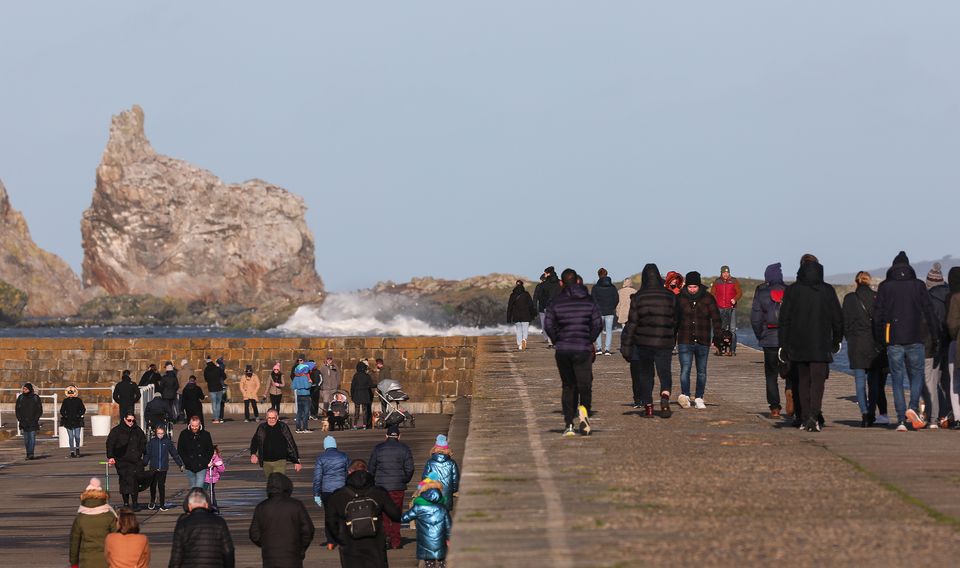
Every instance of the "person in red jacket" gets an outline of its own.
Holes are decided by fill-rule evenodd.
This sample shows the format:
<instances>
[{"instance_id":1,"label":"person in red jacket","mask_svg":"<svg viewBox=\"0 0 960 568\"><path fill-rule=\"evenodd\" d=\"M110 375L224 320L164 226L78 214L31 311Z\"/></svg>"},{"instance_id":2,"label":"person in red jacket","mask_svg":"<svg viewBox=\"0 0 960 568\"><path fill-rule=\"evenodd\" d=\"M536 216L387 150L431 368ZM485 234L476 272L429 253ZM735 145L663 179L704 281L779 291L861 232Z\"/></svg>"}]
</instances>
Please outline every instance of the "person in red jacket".
<instances>
[{"instance_id":1,"label":"person in red jacket","mask_svg":"<svg viewBox=\"0 0 960 568\"><path fill-rule=\"evenodd\" d=\"M743 293L738 280L732 277L729 266L725 265L721 267L721 276L714 283L710 290L717 302L721 317L721 328L730 331L732 335L731 351L727 353L728 356L735 355L737 343L736 305L742 297Z\"/></svg>"}]
</instances>

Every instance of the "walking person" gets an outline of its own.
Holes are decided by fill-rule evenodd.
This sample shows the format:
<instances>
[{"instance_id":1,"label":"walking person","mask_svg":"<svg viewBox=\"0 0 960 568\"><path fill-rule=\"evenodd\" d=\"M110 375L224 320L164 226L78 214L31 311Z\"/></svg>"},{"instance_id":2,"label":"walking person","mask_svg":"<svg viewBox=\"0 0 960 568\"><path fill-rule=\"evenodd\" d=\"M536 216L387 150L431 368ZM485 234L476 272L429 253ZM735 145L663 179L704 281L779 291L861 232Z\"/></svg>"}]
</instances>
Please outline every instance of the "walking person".
<instances>
[{"instance_id":1,"label":"walking person","mask_svg":"<svg viewBox=\"0 0 960 568\"><path fill-rule=\"evenodd\" d=\"M839 351L843 335L843 320L841 307L834 288L823 281L823 267L813 254L805 254L801 259L796 282L787 287L781 308L778 330L782 356L797 369L803 425L800 427L810 432L821 432L820 418L825 382L829 375L829 365L833 360L833 354Z\"/></svg>"},{"instance_id":2,"label":"walking person","mask_svg":"<svg viewBox=\"0 0 960 568\"><path fill-rule=\"evenodd\" d=\"M310 387L310 397L309 418L315 420L320 420L319 410L321 399L321 391L324 378L320 371L319 367L313 359L309 359L309 363L313 363L314 367L309 371Z\"/></svg>"},{"instance_id":3,"label":"walking person","mask_svg":"<svg viewBox=\"0 0 960 568\"><path fill-rule=\"evenodd\" d=\"M695 359L697 372L694 404L697 409L706 409L704 398L707 379L707 365L711 341L719 342L721 328L719 311L715 299L701 284L700 272L692 271L685 276L685 284L678 297L678 332L677 347L679 355L681 393L678 398L679 405L683 408L689 408L691 404L690 391L690 374Z\"/></svg>"},{"instance_id":4,"label":"walking person","mask_svg":"<svg viewBox=\"0 0 960 568\"><path fill-rule=\"evenodd\" d=\"M869 272L859 271L855 278L856 290L845 295L842 304L844 331L847 343L847 353L850 366L854 373L856 396L861 415L861 427L869 427L877 423L888 423L885 418L887 408L885 390L885 359L882 348L876 341L873 331L873 319L876 294L871 287L872 278ZM884 420L878 420L877 409Z\"/></svg>"},{"instance_id":5,"label":"walking person","mask_svg":"<svg viewBox=\"0 0 960 568\"><path fill-rule=\"evenodd\" d=\"M80 458L81 436L84 424L85 406L79 396L79 389L74 385L69 385L65 390L66 397L61 405L60 410L61 424L67 430L70 451L69 458Z\"/></svg>"},{"instance_id":6,"label":"walking person","mask_svg":"<svg viewBox=\"0 0 960 568\"><path fill-rule=\"evenodd\" d=\"M365 429L371 427L371 414L372 396L371 389L375 387L369 374L367 360L363 359L357 363L356 370L351 382L350 389L350 397L354 404L354 418L353 423L355 429Z\"/></svg>"},{"instance_id":7,"label":"walking person","mask_svg":"<svg viewBox=\"0 0 960 568\"><path fill-rule=\"evenodd\" d=\"M207 489L211 507L214 511L218 511L215 486L220 480L225 470L225 463L222 458L219 446L214 444L213 449L213 454L208 463L204 478L205 488Z\"/></svg>"},{"instance_id":8,"label":"walking person","mask_svg":"<svg viewBox=\"0 0 960 568\"><path fill-rule=\"evenodd\" d=\"M201 488L191 488L185 500L186 513L179 518L174 529L169 564L169 568L208 567L234 568L235 564L235 549L226 521L211 510L208 494Z\"/></svg>"},{"instance_id":9,"label":"walking person","mask_svg":"<svg viewBox=\"0 0 960 568\"><path fill-rule=\"evenodd\" d=\"M742 297L743 293L738 280L732 277L729 266L725 265L721 267L721 275L714 283L710 291L717 301L722 320L722 328L730 331L732 335L731 349L726 355L731 356L736 354L737 342L737 335L736 306Z\"/></svg>"},{"instance_id":10,"label":"walking person","mask_svg":"<svg viewBox=\"0 0 960 568\"><path fill-rule=\"evenodd\" d=\"M660 380L660 414L663 419L671 417L670 400L672 386L671 361L677 326L677 297L665 287L658 267L650 262L642 269L640 290L632 296L627 324L621 334L621 354L630 364L633 392L634 408L643 408L645 416L650 417L654 415L653 399L654 371Z\"/></svg>"},{"instance_id":11,"label":"walking person","mask_svg":"<svg viewBox=\"0 0 960 568\"><path fill-rule=\"evenodd\" d=\"M119 415L124 416L128 413L134 413L135 405L141 398L141 393L137 384L133 383L130 370L123 370L121 379L114 387L112 398L119 406Z\"/></svg>"},{"instance_id":12,"label":"walking person","mask_svg":"<svg viewBox=\"0 0 960 568\"><path fill-rule=\"evenodd\" d=\"M390 426L387 430L385 441L377 445L372 452L368 465L369 472L374 478L375 484L387 491L389 498L395 505L398 510L402 509L405 490L414 473L414 462L412 453L409 447L400 441L400 429L396 426ZM400 524L388 517L384 522L384 527L387 537L387 547L395 549L401 548Z\"/></svg>"},{"instance_id":13,"label":"walking person","mask_svg":"<svg viewBox=\"0 0 960 568\"><path fill-rule=\"evenodd\" d=\"M211 435L205 430L199 417L193 416L188 423L188 427L180 433L177 445L177 451L182 460L189 487L194 488L200 488L204 487L206 470L214 452L214 446Z\"/></svg>"},{"instance_id":14,"label":"walking person","mask_svg":"<svg viewBox=\"0 0 960 568\"><path fill-rule=\"evenodd\" d=\"M155 430L155 437L148 442L144 458L144 463L147 471L151 472L150 491L150 501L147 508L151 511L155 509L164 512L169 509L165 500L165 486L169 465L169 459L173 458L182 472L184 468L183 462L172 441L166 434L165 428L158 426Z\"/></svg>"},{"instance_id":15,"label":"walking person","mask_svg":"<svg viewBox=\"0 0 960 568\"><path fill-rule=\"evenodd\" d=\"M148 537L140 533L140 526L135 513L127 508L121 508L117 513L115 531L107 535L104 542L104 556L107 568L150 568L151 552Z\"/></svg>"},{"instance_id":16,"label":"walking person","mask_svg":"<svg viewBox=\"0 0 960 568\"><path fill-rule=\"evenodd\" d=\"M514 324L516 333L517 348L521 351L526 349L529 331L529 325L531 320L537 317L537 312L532 298L525 288L522 280L517 280L515 286L510 295L507 308L507 322Z\"/></svg>"},{"instance_id":17,"label":"walking person","mask_svg":"<svg viewBox=\"0 0 960 568\"><path fill-rule=\"evenodd\" d=\"M178 399L178 413L177 422L182 421L183 423L187 423L189 419L189 415L184 412L183 405L183 390L189 382L189 378L195 374L187 359L181 359L180 368L176 370L180 395Z\"/></svg>"},{"instance_id":18,"label":"walking person","mask_svg":"<svg viewBox=\"0 0 960 568\"><path fill-rule=\"evenodd\" d=\"M210 397L211 404L212 424L223 424L223 402L225 387L226 376L224 371L217 363L213 361L210 355L206 356L206 364L203 371L204 379L207 385L207 391Z\"/></svg>"},{"instance_id":19,"label":"walking person","mask_svg":"<svg viewBox=\"0 0 960 568\"><path fill-rule=\"evenodd\" d=\"M306 553L314 537L315 527L303 503L298 499L292 497L293 487L292 481L284 474L275 472L268 477L266 485L267 498L259 503L255 508L248 533L251 541L261 549L262 565L266 568L302 568Z\"/></svg>"},{"instance_id":20,"label":"walking person","mask_svg":"<svg viewBox=\"0 0 960 568\"><path fill-rule=\"evenodd\" d=\"M179 381L174 367L172 363L165 364L165 373L161 377L156 384L157 393L168 407L169 411L170 421L175 422L177 418L179 411L177 404L179 385Z\"/></svg>"},{"instance_id":21,"label":"walking person","mask_svg":"<svg viewBox=\"0 0 960 568\"><path fill-rule=\"evenodd\" d=\"M443 504L442 490L437 488L429 488L415 497L409 510L402 515L401 522L410 522L415 521L417 537L417 559L424 562L424 568L438 568L446 566L445 561L452 525L448 507Z\"/></svg>"},{"instance_id":22,"label":"walking person","mask_svg":"<svg viewBox=\"0 0 960 568\"><path fill-rule=\"evenodd\" d=\"M91 478L86 488L80 496L80 506L71 528L70 535L69 560L71 566L78 567L102 567L107 565L104 553L105 541L108 535L116 529L115 521L116 513L109 503L109 494L103 490L101 482L98 478Z\"/></svg>"},{"instance_id":23,"label":"walking person","mask_svg":"<svg viewBox=\"0 0 960 568\"><path fill-rule=\"evenodd\" d=\"M335 391L339 390L341 382L341 372L338 366L334 363L333 354L328 354L325 359L324 364L319 367L319 371L322 377L320 393L324 414L329 410L329 406L333 401L333 396Z\"/></svg>"},{"instance_id":24,"label":"walking person","mask_svg":"<svg viewBox=\"0 0 960 568\"><path fill-rule=\"evenodd\" d=\"M949 342L948 353L948 382L946 390L949 395L949 405L952 410L953 425L955 429L960 428L960 373L957 368L956 361L958 332L960 332L960 267L952 267L948 273L948 285L950 292L947 301L948 310L946 324Z\"/></svg>"},{"instance_id":25,"label":"walking person","mask_svg":"<svg viewBox=\"0 0 960 568\"><path fill-rule=\"evenodd\" d=\"M299 363L294 370L294 376L291 386L294 391L296 398L296 433L309 433L308 422L311 404L311 384L310 375L316 364L312 361Z\"/></svg>"},{"instance_id":26,"label":"walking person","mask_svg":"<svg viewBox=\"0 0 960 568\"><path fill-rule=\"evenodd\" d=\"M314 500L318 507L326 507L331 495L345 485L350 460L347 454L337 449L336 439L332 436L325 436L323 443L324 451L317 457L314 470L313 485ZM331 550L335 547L335 539L325 527L326 543L327 548Z\"/></svg>"},{"instance_id":27,"label":"walking person","mask_svg":"<svg viewBox=\"0 0 960 568\"><path fill-rule=\"evenodd\" d=\"M253 371L252 365L246 365L245 370L240 380L240 388L244 403L244 410L245 422L251 422L250 412L251 406L253 411L253 421L259 421L259 412L257 406L257 400L260 395L260 379Z\"/></svg>"},{"instance_id":28,"label":"walking person","mask_svg":"<svg viewBox=\"0 0 960 568\"><path fill-rule=\"evenodd\" d=\"M284 379L279 360L273 366L268 382L268 386L267 393L270 398L271 404L271 408L279 413L281 407L284 383Z\"/></svg>"},{"instance_id":29,"label":"walking person","mask_svg":"<svg viewBox=\"0 0 960 568\"><path fill-rule=\"evenodd\" d=\"M942 426L946 428L949 390L941 391L942 377L947 374L948 362L949 334L946 327L947 303L950 291L943 278L941 264L935 262L926 277L925 282L933 309L936 324L939 329L939 337L925 336L924 385L922 395L925 405L924 419L929 425L929 429L938 429Z\"/></svg>"},{"instance_id":30,"label":"walking person","mask_svg":"<svg viewBox=\"0 0 960 568\"><path fill-rule=\"evenodd\" d=\"M147 447L146 435L137 423L134 414L130 412L110 431L106 443L106 457L109 465L114 465L118 475L120 488L124 506L130 506L136 512L140 510L138 499L140 488L140 482L143 477L143 457Z\"/></svg>"},{"instance_id":31,"label":"walking person","mask_svg":"<svg viewBox=\"0 0 960 568\"><path fill-rule=\"evenodd\" d=\"M286 473L286 466L287 462L293 463L296 472L300 472L302 467L300 461L298 448L290 430L286 424L279 421L279 414L272 409L266 413L266 421L259 424L256 431L251 439L249 450L251 463L260 465L263 469L266 479L274 472Z\"/></svg>"},{"instance_id":32,"label":"walking person","mask_svg":"<svg viewBox=\"0 0 960 568\"><path fill-rule=\"evenodd\" d=\"M632 278L627 278L623 280L622 286L618 292L618 302L616 312L617 320L621 327L625 327L628 321L631 297L637 291L633 286L633 282Z\"/></svg>"},{"instance_id":33,"label":"walking person","mask_svg":"<svg viewBox=\"0 0 960 568\"><path fill-rule=\"evenodd\" d=\"M423 478L430 476L435 477L443 486L442 493L447 510L452 510L453 504L453 495L459 491L460 468L453 456L448 444L447 435L439 434L436 438L435 444L431 452L431 456L424 465L422 473Z\"/></svg>"},{"instance_id":34,"label":"walking person","mask_svg":"<svg viewBox=\"0 0 960 568\"><path fill-rule=\"evenodd\" d=\"M387 519L399 526L402 510L383 488L375 484L374 477L367 469L367 464L362 460L354 460L349 467L345 486L332 494L325 507L325 522L328 533L333 536L339 548L341 568L388 568L387 537L384 525Z\"/></svg>"},{"instance_id":35,"label":"walking person","mask_svg":"<svg viewBox=\"0 0 960 568\"><path fill-rule=\"evenodd\" d=\"M138 384L139 387L147 387L151 385L156 385L163 376L158 372L156 364L151 363L146 371L142 374Z\"/></svg>"},{"instance_id":36,"label":"walking person","mask_svg":"<svg viewBox=\"0 0 960 568\"><path fill-rule=\"evenodd\" d=\"M610 356L612 342L613 328L620 296L619 291L613 283L605 268L599 268L598 273L598 280L591 290L591 294L600 311L603 325L603 333L596 338L596 354Z\"/></svg>"},{"instance_id":37,"label":"walking person","mask_svg":"<svg viewBox=\"0 0 960 568\"><path fill-rule=\"evenodd\" d=\"M779 262L767 266L764 273L764 283L756 288L751 309L751 325L764 355L764 372L766 388L766 397L771 419L780 418L782 409L778 382L780 367L778 352L780 347L778 334L779 318L786 286L783 281L782 266ZM785 396L789 408L791 406L792 390L788 388Z\"/></svg>"},{"instance_id":38,"label":"walking person","mask_svg":"<svg viewBox=\"0 0 960 568\"><path fill-rule=\"evenodd\" d=\"M199 420L200 424L204 424L202 401L204 400L205 396L202 390L197 383L196 376L190 375L187 385L183 389L181 393L181 405L184 413L187 417L187 423L191 419L195 417Z\"/></svg>"},{"instance_id":39,"label":"walking person","mask_svg":"<svg viewBox=\"0 0 960 568\"><path fill-rule=\"evenodd\" d=\"M932 342L932 353L939 350L939 328L930 296L924 283L917 278L905 252L899 251L887 273L887 278L879 286L874 306L874 336L885 346L893 385L893 395L898 420L897 431L907 432L906 420L910 420L912 427L917 431L927 425L918 411L924 382L925 339L929 336ZM910 401L908 408L903 393L905 381L909 383Z\"/></svg>"},{"instance_id":40,"label":"walking person","mask_svg":"<svg viewBox=\"0 0 960 568\"><path fill-rule=\"evenodd\" d=\"M560 295L547 307L544 320L548 336L556 349L555 358L562 385L561 400L564 423L563 437L575 437L577 429L583 435L591 435L589 416L592 404L592 365L595 358L594 343L601 332L602 322L600 310L583 285L577 283L577 273L568 267L562 274L562 289Z\"/></svg>"},{"instance_id":41,"label":"walking person","mask_svg":"<svg viewBox=\"0 0 960 568\"><path fill-rule=\"evenodd\" d=\"M541 331L550 348L553 348L553 344L546 331L545 326L545 316L546 310L552 302L559 294L561 290L560 281L553 266L548 266L544 271L540 279L540 283L535 289L533 299L536 304L540 319Z\"/></svg>"}]
</instances>

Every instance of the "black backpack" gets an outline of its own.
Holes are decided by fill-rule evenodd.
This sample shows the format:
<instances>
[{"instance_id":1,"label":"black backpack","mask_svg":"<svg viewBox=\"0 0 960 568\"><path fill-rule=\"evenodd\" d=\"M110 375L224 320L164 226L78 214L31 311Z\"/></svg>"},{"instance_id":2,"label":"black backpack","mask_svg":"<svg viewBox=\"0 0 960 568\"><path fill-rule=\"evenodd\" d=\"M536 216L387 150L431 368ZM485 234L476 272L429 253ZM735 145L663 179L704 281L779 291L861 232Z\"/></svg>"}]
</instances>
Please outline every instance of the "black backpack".
<instances>
[{"instance_id":1,"label":"black backpack","mask_svg":"<svg viewBox=\"0 0 960 568\"><path fill-rule=\"evenodd\" d=\"M353 498L346 504L345 511L346 524L352 538L357 539L370 538L376 536L377 532L377 527L376 523L380 512L380 506L375 500L369 497L360 495L349 488L346 489Z\"/></svg>"}]
</instances>

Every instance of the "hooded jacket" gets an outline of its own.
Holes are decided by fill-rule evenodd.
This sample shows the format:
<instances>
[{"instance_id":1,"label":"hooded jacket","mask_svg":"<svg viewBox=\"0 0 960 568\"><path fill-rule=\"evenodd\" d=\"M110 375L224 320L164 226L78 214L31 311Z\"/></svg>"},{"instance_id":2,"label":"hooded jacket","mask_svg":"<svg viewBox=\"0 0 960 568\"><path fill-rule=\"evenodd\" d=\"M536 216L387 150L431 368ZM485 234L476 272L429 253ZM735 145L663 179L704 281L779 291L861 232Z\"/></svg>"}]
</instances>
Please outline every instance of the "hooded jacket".
<instances>
[{"instance_id":1,"label":"hooded jacket","mask_svg":"<svg viewBox=\"0 0 960 568\"><path fill-rule=\"evenodd\" d=\"M351 382L350 391L350 397L355 404L371 404L372 400L371 390L374 386L371 378L369 374L367 365L363 361L357 362L356 371Z\"/></svg>"},{"instance_id":2,"label":"hooded jacket","mask_svg":"<svg viewBox=\"0 0 960 568\"><path fill-rule=\"evenodd\" d=\"M78 396L66 397L60 406L61 425L67 429L78 428L82 428L84 424L85 406L81 399Z\"/></svg>"},{"instance_id":3,"label":"hooded jacket","mask_svg":"<svg viewBox=\"0 0 960 568\"><path fill-rule=\"evenodd\" d=\"M156 388L161 398L167 400L173 400L177 398L179 387L179 383L177 375L175 371L166 371L164 375L158 380Z\"/></svg>"},{"instance_id":4,"label":"hooded jacket","mask_svg":"<svg viewBox=\"0 0 960 568\"><path fill-rule=\"evenodd\" d=\"M559 294L561 290L560 282L556 273L550 273L544 281L536 286L533 299L537 305L537 309L539 313L544 313L549 306Z\"/></svg>"},{"instance_id":5,"label":"hooded jacket","mask_svg":"<svg viewBox=\"0 0 960 568\"><path fill-rule=\"evenodd\" d=\"M402 511L390 498L385 489L374 485L373 475L365 471L355 471L348 476L346 486L335 492L324 507L326 527L334 539L341 547L341 565L353 568L384 568L388 566L385 534L382 520L384 515L399 523ZM376 537L353 540L346 526L346 506L356 495L370 498L376 502L380 509L381 514L376 522L377 532Z\"/></svg>"},{"instance_id":6,"label":"hooded jacket","mask_svg":"<svg viewBox=\"0 0 960 568\"><path fill-rule=\"evenodd\" d=\"M188 419L193 416L197 416L202 418L202 401L205 397L205 395L200 387L195 383L188 383L183 389L181 396L181 404Z\"/></svg>"},{"instance_id":7,"label":"hooded jacket","mask_svg":"<svg viewBox=\"0 0 960 568\"><path fill-rule=\"evenodd\" d=\"M414 471L414 461L410 448L396 438L390 436L384 441L377 445L372 452L368 464L368 471L375 479L376 485L388 491L404 490L412 478Z\"/></svg>"},{"instance_id":8,"label":"hooded jacket","mask_svg":"<svg viewBox=\"0 0 960 568\"><path fill-rule=\"evenodd\" d=\"M880 348L875 339L873 332L873 313L876 294L867 284L860 284L854 291L845 295L842 306L844 325L844 332L847 342L847 353L851 369L868 369L878 362L880 355Z\"/></svg>"},{"instance_id":9,"label":"hooded jacket","mask_svg":"<svg viewBox=\"0 0 960 568\"><path fill-rule=\"evenodd\" d=\"M613 283L610 277L601 277L593 287L590 293L600 310L601 316L610 316L616 314L619 298L619 292Z\"/></svg>"},{"instance_id":10,"label":"hooded jacket","mask_svg":"<svg viewBox=\"0 0 960 568\"><path fill-rule=\"evenodd\" d=\"M625 326L628 320L631 299L632 295L636 293L636 289L629 285L630 280L625 280L622 287L618 292L618 302L616 310L616 317L621 326Z\"/></svg>"},{"instance_id":11,"label":"hooded jacket","mask_svg":"<svg viewBox=\"0 0 960 568\"><path fill-rule=\"evenodd\" d=\"M563 288L560 294L550 305L545 312L544 327L547 334L557 351L594 352L594 342L601 332L603 323L600 310L588 293L585 287L574 282Z\"/></svg>"},{"instance_id":12,"label":"hooded jacket","mask_svg":"<svg viewBox=\"0 0 960 568\"><path fill-rule=\"evenodd\" d=\"M124 375L120 381L115 385L112 399L120 406L121 410L133 408L136 402L140 400L141 394L138 386L134 383L129 375Z\"/></svg>"},{"instance_id":13,"label":"hooded jacket","mask_svg":"<svg viewBox=\"0 0 960 568\"><path fill-rule=\"evenodd\" d=\"M311 372L315 369L316 363L311 361L298 364L294 370L294 376L290 387L294 390L296 396L309 396L312 383L310 377Z\"/></svg>"},{"instance_id":14,"label":"hooded jacket","mask_svg":"<svg viewBox=\"0 0 960 568\"><path fill-rule=\"evenodd\" d=\"M538 312L530 295L521 284L517 284L512 291L508 301L507 312L507 323L528 322L537 317Z\"/></svg>"},{"instance_id":15,"label":"hooded jacket","mask_svg":"<svg viewBox=\"0 0 960 568\"><path fill-rule=\"evenodd\" d=\"M205 366L203 372L203 376L208 388L207 391L211 393L223 391L225 387L226 376L224 371L214 361L208 361Z\"/></svg>"},{"instance_id":16,"label":"hooded jacket","mask_svg":"<svg viewBox=\"0 0 960 568\"><path fill-rule=\"evenodd\" d=\"M440 503L443 498L437 489L429 489L414 499L412 507L401 517L401 522L416 521L417 539L417 559L422 560L432 560L445 559L447 552L446 542L449 538L452 525L448 510Z\"/></svg>"},{"instance_id":17,"label":"hooded jacket","mask_svg":"<svg viewBox=\"0 0 960 568\"><path fill-rule=\"evenodd\" d=\"M215 514L209 508L196 508L178 518L174 531L169 564L170 568L188 567L193 568L233 568L235 564L235 550L227 524L223 518Z\"/></svg>"},{"instance_id":18,"label":"hooded jacket","mask_svg":"<svg viewBox=\"0 0 960 568\"><path fill-rule=\"evenodd\" d=\"M843 319L841 307L834 288L823 281L823 266L816 262L808 262L801 265L797 274L797 282L787 287L781 307L778 332L780 344L790 361L803 362L833 362L833 353L839 350L843 335Z\"/></svg>"},{"instance_id":19,"label":"hooded jacket","mask_svg":"<svg viewBox=\"0 0 960 568\"><path fill-rule=\"evenodd\" d=\"M633 347L639 347L654 349L671 349L675 343L677 324L677 297L669 290L665 288L659 270L655 264L647 264L641 274L641 288L631 299L628 321L621 335L621 355L627 358L636 358Z\"/></svg>"},{"instance_id":20,"label":"hooded jacket","mask_svg":"<svg viewBox=\"0 0 960 568\"><path fill-rule=\"evenodd\" d=\"M459 487L460 473L458 463L450 456L443 453L433 453L424 465L421 477L425 478L432 473L436 474L438 481L443 484L443 489L442 493L445 505L448 510L452 508L453 500L453 494L459 491Z\"/></svg>"},{"instance_id":21,"label":"hooded jacket","mask_svg":"<svg viewBox=\"0 0 960 568\"><path fill-rule=\"evenodd\" d=\"M349 463L349 458L347 454L334 447L325 449L316 459L313 478L313 495L318 496L324 493L332 493L345 485Z\"/></svg>"},{"instance_id":22,"label":"hooded jacket","mask_svg":"<svg viewBox=\"0 0 960 568\"><path fill-rule=\"evenodd\" d=\"M314 537L315 527L301 500L292 497L293 485L290 479L282 473L274 472L268 478L266 488L267 498L256 506L249 529L249 539L261 549L263 568L302 568L306 552Z\"/></svg>"},{"instance_id":23,"label":"hooded jacket","mask_svg":"<svg viewBox=\"0 0 960 568\"><path fill-rule=\"evenodd\" d=\"M163 438L153 438L147 444L147 448L143 458L144 463L147 469L165 471L169 469L169 458L172 457L178 466L183 466L183 462L176 449L169 435L165 434Z\"/></svg>"},{"instance_id":24,"label":"hooded jacket","mask_svg":"<svg viewBox=\"0 0 960 568\"><path fill-rule=\"evenodd\" d=\"M691 294L685 285L677 297L678 307L678 323L677 344L696 344L709 346L712 338L718 338L721 332L720 315L715 299L702 285L695 294Z\"/></svg>"},{"instance_id":25,"label":"hooded jacket","mask_svg":"<svg viewBox=\"0 0 960 568\"><path fill-rule=\"evenodd\" d=\"M756 288L751 310L751 326L760 346L764 348L776 348L780 346L778 336L779 316L786 287L783 281L782 269L780 262L767 266L764 277L766 282Z\"/></svg>"},{"instance_id":26,"label":"hooded jacket","mask_svg":"<svg viewBox=\"0 0 960 568\"><path fill-rule=\"evenodd\" d=\"M20 430L26 432L39 431L40 427L40 420L43 412L41 398L35 393L34 386L30 383L24 383L29 392L18 395L15 405L15 415L18 421Z\"/></svg>"},{"instance_id":27,"label":"hooded jacket","mask_svg":"<svg viewBox=\"0 0 960 568\"><path fill-rule=\"evenodd\" d=\"M925 283L917 278L914 269L910 266L906 254L901 251L894 260L893 264L887 272L886 280L880 284L874 307L874 335L879 343L893 345L906 345L923 343L927 335L939 338L940 329Z\"/></svg>"},{"instance_id":28,"label":"hooded jacket","mask_svg":"<svg viewBox=\"0 0 960 568\"><path fill-rule=\"evenodd\" d=\"M98 567L107 566L104 556L104 544L106 536L115 531L116 513L108 503L109 495L101 489L90 489L81 494L81 503L70 532L70 540L69 559L71 565Z\"/></svg>"},{"instance_id":29,"label":"hooded jacket","mask_svg":"<svg viewBox=\"0 0 960 568\"><path fill-rule=\"evenodd\" d=\"M205 470L214 452L212 439L209 433L203 429L202 423L198 431L194 432L188 427L181 432L178 439L177 449L186 470L197 473Z\"/></svg>"}]
</instances>

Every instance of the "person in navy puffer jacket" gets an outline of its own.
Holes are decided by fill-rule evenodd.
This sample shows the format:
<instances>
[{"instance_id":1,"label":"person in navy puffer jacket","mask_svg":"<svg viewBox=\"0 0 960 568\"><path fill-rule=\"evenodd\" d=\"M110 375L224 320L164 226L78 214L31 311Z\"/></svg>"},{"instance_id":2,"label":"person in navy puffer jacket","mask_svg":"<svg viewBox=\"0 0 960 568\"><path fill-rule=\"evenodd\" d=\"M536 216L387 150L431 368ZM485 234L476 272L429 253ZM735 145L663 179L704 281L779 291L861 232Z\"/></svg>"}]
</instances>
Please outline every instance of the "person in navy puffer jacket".
<instances>
[{"instance_id":1,"label":"person in navy puffer jacket","mask_svg":"<svg viewBox=\"0 0 960 568\"><path fill-rule=\"evenodd\" d=\"M756 288L751 313L751 325L764 354L764 369L766 384L766 396L771 418L776 418L780 416L781 409L778 383L779 369L778 351L779 347L778 329L780 308L786 288L783 279L781 262L767 266L764 275L765 282ZM787 390L791 390L792 385L788 385Z\"/></svg>"},{"instance_id":2,"label":"person in navy puffer jacket","mask_svg":"<svg viewBox=\"0 0 960 568\"><path fill-rule=\"evenodd\" d=\"M348 468L350 461L347 454L337 449L337 442L333 436L326 436L323 442L324 450L317 458L315 464L313 482L313 491L316 504L321 507L325 506L330 496L337 490L345 486ZM327 530L326 535L328 548L333 549L335 541Z\"/></svg>"},{"instance_id":3,"label":"person in navy puffer jacket","mask_svg":"<svg viewBox=\"0 0 960 568\"><path fill-rule=\"evenodd\" d=\"M417 541L417 560L423 560L426 568L431 568L443 565L447 550L447 543L452 525L448 511L441 503L443 497L440 490L431 487L414 499L412 507L402 515L401 522L416 521Z\"/></svg>"},{"instance_id":4,"label":"person in navy puffer jacket","mask_svg":"<svg viewBox=\"0 0 960 568\"><path fill-rule=\"evenodd\" d=\"M158 509L165 512L168 508L165 501L165 485L170 456L171 456L183 472L183 462L172 441L166 434L164 426L158 426L155 430L156 436L148 442L143 460L147 470L153 470L150 486L150 502L147 509Z\"/></svg>"},{"instance_id":5,"label":"person in navy puffer jacket","mask_svg":"<svg viewBox=\"0 0 960 568\"><path fill-rule=\"evenodd\" d=\"M575 436L574 421L578 415L580 434L589 435L590 429L588 418L592 400L592 365L595 357L594 343L601 331L602 325L601 312L585 287L577 283L578 275L573 269L567 268L561 274L563 288L559 296L550 304L545 313L545 330L556 349L555 357L562 383L562 407L566 427L563 437Z\"/></svg>"},{"instance_id":6,"label":"person in navy puffer jacket","mask_svg":"<svg viewBox=\"0 0 960 568\"><path fill-rule=\"evenodd\" d=\"M424 465L422 477L426 478L432 473L443 486L442 494L444 498L443 502L448 511L452 509L454 493L458 492L460 473L458 464L451 455L446 435L438 434L435 445L431 452L431 456Z\"/></svg>"}]
</instances>

